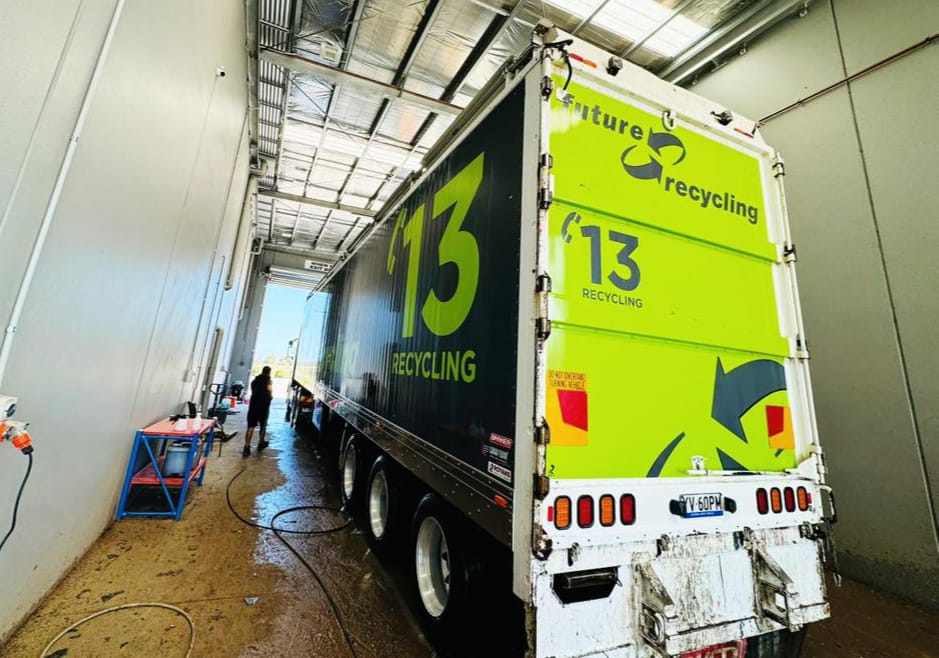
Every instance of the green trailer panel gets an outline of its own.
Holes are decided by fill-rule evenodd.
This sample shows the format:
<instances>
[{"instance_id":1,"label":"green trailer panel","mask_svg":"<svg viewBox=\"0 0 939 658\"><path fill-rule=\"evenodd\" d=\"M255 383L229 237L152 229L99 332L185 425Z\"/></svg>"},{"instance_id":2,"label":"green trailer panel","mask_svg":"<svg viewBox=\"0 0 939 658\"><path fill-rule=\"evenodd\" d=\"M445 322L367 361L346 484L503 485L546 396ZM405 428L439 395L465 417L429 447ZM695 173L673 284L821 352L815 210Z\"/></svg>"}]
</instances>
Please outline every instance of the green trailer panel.
<instances>
[{"instance_id":1,"label":"green trailer panel","mask_svg":"<svg viewBox=\"0 0 939 658\"><path fill-rule=\"evenodd\" d=\"M790 344L781 333L774 268L778 251L767 228L765 174L759 158L723 141L682 126L666 129L662 117L611 95L574 83L551 99L550 140L556 194L548 220L548 270L552 279L550 315L553 329L547 346L546 417L552 435L547 452L547 475L552 478L687 477L693 457L705 457L705 469L779 471L796 465L785 370Z\"/></svg>"}]
</instances>

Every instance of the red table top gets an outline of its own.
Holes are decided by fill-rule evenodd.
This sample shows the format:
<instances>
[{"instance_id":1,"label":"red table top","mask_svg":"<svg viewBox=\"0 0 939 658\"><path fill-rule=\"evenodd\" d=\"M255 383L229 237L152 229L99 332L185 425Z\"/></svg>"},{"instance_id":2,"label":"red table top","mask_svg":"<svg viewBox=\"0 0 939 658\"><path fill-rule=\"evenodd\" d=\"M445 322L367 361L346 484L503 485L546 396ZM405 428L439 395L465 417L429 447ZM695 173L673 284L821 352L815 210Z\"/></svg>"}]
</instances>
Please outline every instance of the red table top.
<instances>
[{"instance_id":1,"label":"red table top","mask_svg":"<svg viewBox=\"0 0 939 658\"><path fill-rule=\"evenodd\" d=\"M215 425L215 419L182 419L183 422L172 421L168 418L157 422L141 430L145 434L152 435L169 436L190 437L196 435L200 435L206 432ZM189 429L180 429L187 420Z\"/></svg>"}]
</instances>

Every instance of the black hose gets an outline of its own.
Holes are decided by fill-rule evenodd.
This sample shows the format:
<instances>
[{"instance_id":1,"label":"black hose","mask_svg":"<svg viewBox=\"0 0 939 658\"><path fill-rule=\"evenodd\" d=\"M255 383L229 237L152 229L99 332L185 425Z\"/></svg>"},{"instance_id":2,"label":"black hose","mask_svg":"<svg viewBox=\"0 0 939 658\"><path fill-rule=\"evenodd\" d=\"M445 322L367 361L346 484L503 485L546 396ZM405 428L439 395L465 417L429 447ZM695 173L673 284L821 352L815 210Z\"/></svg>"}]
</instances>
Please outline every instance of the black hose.
<instances>
[{"instance_id":1,"label":"black hose","mask_svg":"<svg viewBox=\"0 0 939 658\"><path fill-rule=\"evenodd\" d=\"M562 89L566 91L572 79L573 69L567 49L567 47L573 44L573 39L565 39L565 40L543 44L545 48L555 48L559 49L564 57L564 60L567 67L567 75L565 83Z\"/></svg>"},{"instance_id":2,"label":"black hose","mask_svg":"<svg viewBox=\"0 0 939 658\"><path fill-rule=\"evenodd\" d=\"M322 590L330 606L340 628L344 639L353 658L358 658L353 639L346 625L343 617L331 593L315 569L301 553L284 537L282 533L311 536L328 534L340 531L351 525L351 519L347 519L344 523L330 528L306 530L293 530L276 527L276 520L286 514L299 511L312 510L322 510L345 514L344 509L323 505L305 505L289 507L279 511L272 516L269 525L255 522L242 516L233 506L230 493L232 485L247 469L243 468L229 482L226 488L226 501L229 509L237 519L248 526L272 532L294 555L312 575Z\"/></svg>"},{"instance_id":3,"label":"black hose","mask_svg":"<svg viewBox=\"0 0 939 658\"><path fill-rule=\"evenodd\" d=\"M18 510L23 492L30 476L33 464L33 455L31 452L26 455L28 459L28 465L18 491L13 508L11 525L8 531L0 542L0 550L2 550L7 541L14 531L16 526Z\"/></svg>"}]
</instances>

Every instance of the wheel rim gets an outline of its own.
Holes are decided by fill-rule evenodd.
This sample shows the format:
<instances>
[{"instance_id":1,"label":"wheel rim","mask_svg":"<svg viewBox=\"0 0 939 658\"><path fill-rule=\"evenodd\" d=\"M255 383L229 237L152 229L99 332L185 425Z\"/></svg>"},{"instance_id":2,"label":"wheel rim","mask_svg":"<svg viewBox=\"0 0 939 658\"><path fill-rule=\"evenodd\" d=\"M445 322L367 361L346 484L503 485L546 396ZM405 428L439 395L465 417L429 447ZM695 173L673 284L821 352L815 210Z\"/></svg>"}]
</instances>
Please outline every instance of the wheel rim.
<instances>
[{"instance_id":1,"label":"wheel rim","mask_svg":"<svg viewBox=\"0 0 939 658\"><path fill-rule=\"evenodd\" d=\"M379 470L375 474L372 480L369 493L369 503L368 507L370 528L373 535L376 539L382 539L386 531L389 512L389 490L385 474L383 470Z\"/></svg>"},{"instance_id":2,"label":"wheel rim","mask_svg":"<svg viewBox=\"0 0 939 658\"><path fill-rule=\"evenodd\" d=\"M417 536L415 555L418 590L425 609L432 617L439 618L443 613L449 600L450 582L450 556L446 538L438 521L431 516L422 520Z\"/></svg>"},{"instance_id":3,"label":"wheel rim","mask_svg":"<svg viewBox=\"0 0 939 658\"><path fill-rule=\"evenodd\" d=\"M354 491L356 468L356 462L354 449L351 445L346 448L344 453L343 464L342 491L346 499L350 499Z\"/></svg>"}]
</instances>

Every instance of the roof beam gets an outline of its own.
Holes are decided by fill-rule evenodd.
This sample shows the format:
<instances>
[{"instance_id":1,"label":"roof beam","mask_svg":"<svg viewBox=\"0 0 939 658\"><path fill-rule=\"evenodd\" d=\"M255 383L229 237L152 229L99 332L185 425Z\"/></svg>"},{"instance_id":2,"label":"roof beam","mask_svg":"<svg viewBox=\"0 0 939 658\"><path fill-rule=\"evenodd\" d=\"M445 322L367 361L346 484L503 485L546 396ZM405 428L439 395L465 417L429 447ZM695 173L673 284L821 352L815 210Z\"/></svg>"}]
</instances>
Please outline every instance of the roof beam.
<instances>
[{"instance_id":1,"label":"roof beam","mask_svg":"<svg viewBox=\"0 0 939 658\"><path fill-rule=\"evenodd\" d=\"M392 84L401 87L406 79L415 60L429 33L429 28L436 20L443 4L442 0L430 0L416 30L415 36L411 41L394 77Z\"/></svg>"},{"instance_id":2,"label":"roof beam","mask_svg":"<svg viewBox=\"0 0 939 658\"><path fill-rule=\"evenodd\" d=\"M414 36L410 42L404 56L397 69L391 84L395 86L403 86L418 55L429 34L431 25L435 22L443 4L443 0L430 0L419 23ZM377 136L391 108L393 101L385 97L370 127L368 140L360 155L355 161L349 172L338 191L337 198L341 199L349 184L353 179Z\"/></svg>"},{"instance_id":3,"label":"roof beam","mask_svg":"<svg viewBox=\"0 0 939 658\"><path fill-rule=\"evenodd\" d=\"M306 197L299 195L267 189L258 189L258 195L260 196L314 206L331 210L338 210L362 217L373 217L378 213L374 210Z\"/></svg>"},{"instance_id":4,"label":"roof beam","mask_svg":"<svg viewBox=\"0 0 939 658\"><path fill-rule=\"evenodd\" d=\"M452 101L483 59L486 54L509 27L513 21L518 20L526 4L526 0L518 0L510 12L497 11L495 7L479 4L497 14L493 19L445 90L441 98L447 102ZM436 114L431 114L425 120L415 134L412 144L417 146L436 118Z\"/></svg>"},{"instance_id":5,"label":"roof beam","mask_svg":"<svg viewBox=\"0 0 939 658\"><path fill-rule=\"evenodd\" d=\"M358 35L359 25L363 19L364 10L368 0L356 0L354 9L350 18L347 32L345 40L345 46L342 53L339 66L343 69L347 70L353 47Z\"/></svg>"},{"instance_id":6,"label":"roof beam","mask_svg":"<svg viewBox=\"0 0 939 658\"><path fill-rule=\"evenodd\" d=\"M333 88L324 118L321 133L306 176L302 193L305 197L311 185L311 177L319 162L330 126L332 112L338 103L338 99L342 91L341 85L336 84ZM352 15L352 21L349 25L339 66L343 70L347 70L351 56L358 34L359 24L363 18L365 6L368 0L357 0ZM290 235L290 245L294 243L300 220L300 206L298 210ZM313 243L314 249L318 241L331 217L331 213L327 213L322 225ZM337 200L341 200L343 195L337 194Z\"/></svg>"},{"instance_id":7,"label":"roof beam","mask_svg":"<svg viewBox=\"0 0 939 658\"><path fill-rule=\"evenodd\" d=\"M683 0L674 7L669 15L641 39L631 45L620 54L621 58L626 58L634 52L643 46L676 18L681 15L686 8L696 0Z\"/></svg>"},{"instance_id":8,"label":"roof beam","mask_svg":"<svg viewBox=\"0 0 939 658\"><path fill-rule=\"evenodd\" d=\"M654 74L674 84L679 84L696 74L706 66L713 63L740 44L754 38L774 25L807 5L807 0L773 0L768 3L757 3L738 14L675 57Z\"/></svg>"},{"instance_id":9,"label":"roof beam","mask_svg":"<svg viewBox=\"0 0 939 658\"><path fill-rule=\"evenodd\" d=\"M433 112L455 115L459 114L462 107L376 80L365 76L322 64L298 55L264 47L260 54L261 58L299 73L303 73L327 80L334 83L352 86L391 98L399 98L406 102Z\"/></svg>"},{"instance_id":10,"label":"roof beam","mask_svg":"<svg viewBox=\"0 0 939 658\"><path fill-rule=\"evenodd\" d=\"M594 10L587 16L573 29L571 33L573 36L577 36L582 29L589 23L609 4L610 0L603 0L600 4L596 6Z\"/></svg>"}]
</instances>

